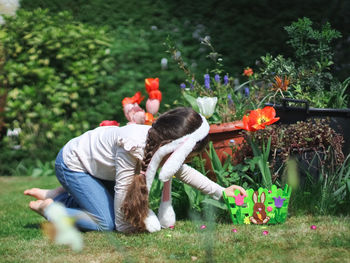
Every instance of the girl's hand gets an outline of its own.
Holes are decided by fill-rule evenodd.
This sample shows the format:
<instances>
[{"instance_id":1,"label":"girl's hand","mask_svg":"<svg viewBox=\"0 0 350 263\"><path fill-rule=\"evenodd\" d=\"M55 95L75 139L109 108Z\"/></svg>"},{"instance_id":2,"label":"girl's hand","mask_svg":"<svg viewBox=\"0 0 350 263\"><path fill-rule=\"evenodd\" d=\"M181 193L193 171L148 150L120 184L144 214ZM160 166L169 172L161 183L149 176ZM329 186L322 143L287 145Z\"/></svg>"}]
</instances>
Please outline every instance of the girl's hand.
<instances>
[{"instance_id":1,"label":"girl's hand","mask_svg":"<svg viewBox=\"0 0 350 263\"><path fill-rule=\"evenodd\" d=\"M224 190L226 195L232 197L234 196L234 192L237 188L240 192L242 196L243 195L247 196L247 193L244 188L241 187L237 185L233 185L225 189Z\"/></svg>"}]
</instances>

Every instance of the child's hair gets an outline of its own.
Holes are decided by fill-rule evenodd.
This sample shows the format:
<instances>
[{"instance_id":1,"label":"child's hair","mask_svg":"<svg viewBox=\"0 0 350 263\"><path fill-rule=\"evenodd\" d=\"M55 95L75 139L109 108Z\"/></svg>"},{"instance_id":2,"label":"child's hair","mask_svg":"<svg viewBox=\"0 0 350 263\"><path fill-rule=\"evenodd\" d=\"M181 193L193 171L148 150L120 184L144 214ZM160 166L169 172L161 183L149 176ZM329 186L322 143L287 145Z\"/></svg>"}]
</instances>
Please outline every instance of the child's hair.
<instances>
[{"instance_id":1,"label":"child's hair","mask_svg":"<svg viewBox=\"0 0 350 263\"><path fill-rule=\"evenodd\" d=\"M201 126L202 122L202 117L191 108L181 107L166 112L159 117L149 130L144 151L144 157L140 166L135 169L135 175L132 182L128 188L122 207L125 220L135 227L136 231L145 231L145 226L144 221L148 214L148 192L145 175L146 171L154 153L162 146L169 143L174 140L191 133ZM206 146L209 140L207 135L205 138L197 142L192 152L201 152Z\"/></svg>"}]
</instances>

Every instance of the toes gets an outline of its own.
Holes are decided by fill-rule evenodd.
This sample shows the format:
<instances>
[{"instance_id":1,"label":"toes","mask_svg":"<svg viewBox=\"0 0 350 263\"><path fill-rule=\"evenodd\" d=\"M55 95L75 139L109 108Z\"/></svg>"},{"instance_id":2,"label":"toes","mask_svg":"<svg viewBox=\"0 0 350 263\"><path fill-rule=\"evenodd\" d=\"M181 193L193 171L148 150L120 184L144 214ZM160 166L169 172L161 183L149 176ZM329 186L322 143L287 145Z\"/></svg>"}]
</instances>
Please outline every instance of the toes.
<instances>
[{"instance_id":1,"label":"toes","mask_svg":"<svg viewBox=\"0 0 350 263\"><path fill-rule=\"evenodd\" d=\"M32 189L28 189L24 191L25 196L26 195L30 195L33 196L38 189L36 188L30 188Z\"/></svg>"},{"instance_id":2,"label":"toes","mask_svg":"<svg viewBox=\"0 0 350 263\"><path fill-rule=\"evenodd\" d=\"M43 203L43 200L35 200L37 201L32 201L29 203L29 207L33 210L38 210L40 205Z\"/></svg>"}]
</instances>

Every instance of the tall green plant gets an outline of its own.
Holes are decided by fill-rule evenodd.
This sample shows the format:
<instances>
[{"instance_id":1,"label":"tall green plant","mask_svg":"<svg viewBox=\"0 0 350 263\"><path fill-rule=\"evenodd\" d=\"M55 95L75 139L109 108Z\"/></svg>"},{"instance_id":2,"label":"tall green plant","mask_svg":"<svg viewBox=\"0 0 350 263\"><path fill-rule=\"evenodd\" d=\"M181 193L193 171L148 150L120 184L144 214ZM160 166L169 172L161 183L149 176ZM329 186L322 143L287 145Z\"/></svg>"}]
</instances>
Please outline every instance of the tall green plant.
<instances>
[{"instance_id":1,"label":"tall green plant","mask_svg":"<svg viewBox=\"0 0 350 263\"><path fill-rule=\"evenodd\" d=\"M268 141L266 146L264 140L263 142L261 150L258 145L256 143L253 138L248 137L249 141L248 141L253 151L254 157L261 173L262 179L262 185L264 188L271 189L272 185L272 178L270 169L269 164L269 159L271 144L271 137L268 138Z\"/></svg>"}]
</instances>

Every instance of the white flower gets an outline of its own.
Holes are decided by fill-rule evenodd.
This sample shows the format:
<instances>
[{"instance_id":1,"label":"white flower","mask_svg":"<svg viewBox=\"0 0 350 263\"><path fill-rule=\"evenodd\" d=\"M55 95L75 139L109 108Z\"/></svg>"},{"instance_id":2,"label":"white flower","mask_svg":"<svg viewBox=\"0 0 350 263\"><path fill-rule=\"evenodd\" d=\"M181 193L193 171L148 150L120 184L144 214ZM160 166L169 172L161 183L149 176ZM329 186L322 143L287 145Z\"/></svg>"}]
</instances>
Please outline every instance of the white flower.
<instances>
[{"instance_id":1,"label":"white flower","mask_svg":"<svg viewBox=\"0 0 350 263\"><path fill-rule=\"evenodd\" d=\"M208 119L209 118L213 115L217 102L217 97L198 97L196 100L201 114Z\"/></svg>"},{"instance_id":2,"label":"white flower","mask_svg":"<svg viewBox=\"0 0 350 263\"><path fill-rule=\"evenodd\" d=\"M0 14L3 15L7 15L14 16L16 13L17 8L18 10L19 5L19 1L17 0L0 0Z\"/></svg>"},{"instance_id":3,"label":"white flower","mask_svg":"<svg viewBox=\"0 0 350 263\"><path fill-rule=\"evenodd\" d=\"M57 244L61 244L70 245L72 249L76 251L80 251L83 247L83 241L81 233L74 227L73 223L73 219L68 216L63 205L59 203L55 202L46 208L45 213L50 220L54 225L56 234L54 239Z\"/></svg>"}]
</instances>

